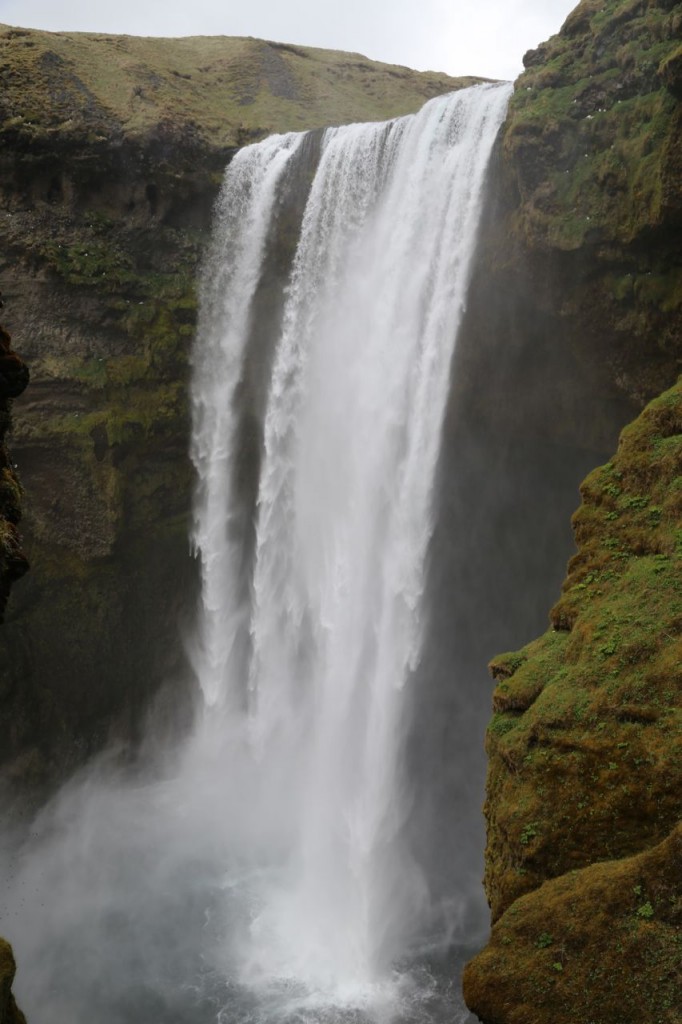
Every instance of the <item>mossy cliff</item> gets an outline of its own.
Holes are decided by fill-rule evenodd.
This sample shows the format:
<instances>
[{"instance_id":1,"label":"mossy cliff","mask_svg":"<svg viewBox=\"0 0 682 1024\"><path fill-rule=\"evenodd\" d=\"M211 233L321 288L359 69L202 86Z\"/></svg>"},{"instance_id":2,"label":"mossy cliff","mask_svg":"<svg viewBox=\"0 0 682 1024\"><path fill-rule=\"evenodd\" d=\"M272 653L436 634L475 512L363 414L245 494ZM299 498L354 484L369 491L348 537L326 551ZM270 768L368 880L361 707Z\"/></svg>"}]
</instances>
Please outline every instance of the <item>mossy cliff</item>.
<instances>
[{"instance_id":1,"label":"mossy cliff","mask_svg":"<svg viewBox=\"0 0 682 1024\"><path fill-rule=\"evenodd\" d=\"M562 596L551 612L552 629L521 651L500 656L490 666L497 685L493 696L494 716L486 735L489 764L486 811L488 834L485 883L495 925L489 947L466 968L466 1000L483 1021L516 1024L586 1021L613 1024L642 1020L672 1024L680 1010L682 897L680 811L682 788L682 382L651 403L623 434L614 460L590 474L582 486L583 503L573 519L578 552L571 561Z\"/></svg>"},{"instance_id":2,"label":"mossy cliff","mask_svg":"<svg viewBox=\"0 0 682 1024\"><path fill-rule=\"evenodd\" d=\"M518 199L508 225L519 246L531 255L530 268L541 299L554 292L556 274L563 284L560 312L581 348L604 363L619 390L640 404L673 382L682 362L682 282L678 271L682 257L682 110L679 93L679 59L682 30L682 4L664 0L584 0L567 19L560 34L525 56L526 71L517 81L503 144Z\"/></svg>"},{"instance_id":3,"label":"mossy cliff","mask_svg":"<svg viewBox=\"0 0 682 1024\"><path fill-rule=\"evenodd\" d=\"M583 0L553 39L526 55L493 166L497 200L485 226L470 310L467 415L484 420L490 433L522 442L542 431L560 459L563 445L608 452L617 428L637 416L623 432L616 456L583 482L583 504L573 520L577 550L546 634L520 651L492 659L494 716L488 730L486 890L495 922L490 943L465 971L465 998L484 1024L630 1024L642 1020L669 1024L680 1019L680 865L682 547L682 387L676 382L682 365L682 135L680 73L681 3ZM486 311L482 300L487 287L498 297Z\"/></svg>"},{"instance_id":4,"label":"mossy cliff","mask_svg":"<svg viewBox=\"0 0 682 1024\"><path fill-rule=\"evenodd\" d=\"M469 306L468 328L475 365L469 367L461 387L469 392L469 415L485 415L498 433L518 434L525 421L558 441L577 441L585 447L610 451L620 426L639 412L645 403L673 383L682 367L682 139L681 66L682 4L664 0L584 0L567 19L559 34L525 56L526 71L518 78L491 170L493 200L487 208Z\"/></svg>"},{"instance_id":5,"label":"mossy cliff","mask_svg":"<svg viewBox=\"0 0 682 1024\"><path fill-rule=\"evenodd\" d=\"M195 280L223 170L237 146L270 133L361 119L378 119L418 109L428 97L472 82L375 63L360 56L232 38L156 39L40 32L4 27L0 29L2 91L0 95L0 281L10 302L10 327L32 370L33 385L16 419L14 450L26 492L25 537L33 571L13 596L4 635L9 652L2 669L0 724L6 737L0 752L4 780L37 784L57 777L112 738L135 739L148 701L161 682L187 676L178 630L193 607L194 566L188 552L187 533L192 484L188 455L188 354L196 318Z\"/></svg>"}]
</instances>

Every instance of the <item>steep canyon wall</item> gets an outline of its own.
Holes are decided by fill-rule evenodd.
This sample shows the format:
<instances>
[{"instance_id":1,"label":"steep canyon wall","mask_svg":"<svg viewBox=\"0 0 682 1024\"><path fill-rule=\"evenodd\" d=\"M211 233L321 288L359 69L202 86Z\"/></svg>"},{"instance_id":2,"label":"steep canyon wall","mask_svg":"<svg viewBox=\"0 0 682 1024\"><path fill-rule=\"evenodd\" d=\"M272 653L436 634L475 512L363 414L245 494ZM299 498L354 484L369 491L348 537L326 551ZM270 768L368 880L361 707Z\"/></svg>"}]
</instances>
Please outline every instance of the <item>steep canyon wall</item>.
<instances>
[{"instance_id":1,"label":"steep canyon wall","mask_svg":"<svg viewBox=\"0 0 682 1024\"><path fill-rule=\"evenodd\" d=\"M488 729L486 890L496 924L490 944L465 973L465 998L483 1022L496 1023L675 1021L680 1011L679 918L680 718L680 469L680 386L674 387L682 360L680 31L682 12L679 2L584 2L568 18L559 35L527 54L499 148L497 203L482 242L480 283L498 296L491 313L482 305L471 321L476 350L488 357L472 358L464 402L503 438L523 436L529 421L554 448L548 471L557 478L574 444L589 450L604 467L587 476L573 526L578 549L545 636L519 651L492 659L494 717ZM623 433L614 456L619 429L649 402L645 412Z\"/></svg>"}]
</instances>

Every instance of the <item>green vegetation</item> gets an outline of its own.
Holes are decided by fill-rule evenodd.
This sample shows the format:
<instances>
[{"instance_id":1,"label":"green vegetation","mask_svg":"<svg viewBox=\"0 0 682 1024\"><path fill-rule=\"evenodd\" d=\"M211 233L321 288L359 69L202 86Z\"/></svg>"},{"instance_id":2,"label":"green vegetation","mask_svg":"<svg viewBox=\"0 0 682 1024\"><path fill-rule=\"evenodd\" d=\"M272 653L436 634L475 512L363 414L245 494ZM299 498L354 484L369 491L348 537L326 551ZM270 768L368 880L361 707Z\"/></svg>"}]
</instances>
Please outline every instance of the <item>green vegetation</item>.
<instances>
[{"instance_id":1,"label":"green vegetation","mask_svg":"<svg viewBox=\"0 0 682 1024\"><path fill-rule=\"evenodd\" d=\"M491 762L488 789L489 836L487 886L495 917L522 893L551 877L600 859L630 855L661 840L677 822L682 774L682 705L680 694L682 654L682 559L679 540L682 521L682 384L654 401L622 435L618 453L610 463L593 472L582 485L583 504L573 519L579 551L571 562L563 593L551 614L552 630L520 652L495 659L490 667L498 684L493 697L495 716L487 738Z\"/></svg>"},{"instance_id":2,"label":"green vegetation","mask_svg":"<svg viewBox=\"0 0 682 1024\"><path fill-rule=\"evenodd\" d=\"M671 1024L679 1007L682 907L680 796L682 789L682 381L651 403L623 433L614 459L589 475L581 487L583 502L573 519L578 551L571 561L561 597L551 612L552 629L518 653L508 653L492 661L495 714L488 733L486 889L496 923L490 944L466 969L466 1001L483 1020L499 1020L499 1005L505 1005L504 1024L572 1024L576 1020L615 1024L642 1019Z\"/></svg>"},{"instance_id":3,"label":"green vegetation","mask_svg":"<svg viewBox=\"0 0 682 1024\"><path fill-rule=\"evenodd\" d=\"M654 1024L673 1024L679 1019L682 954L682 880L678 869L682 855L682 827L678 827L669 838L643 854L571 871L517 900L495 925L488 947L465 968L464 995L482 1021L504 1020L504 1024L572 1024L588 1022L603 1024L633 1024L639 1020ZM640 904L635 889L648 893L647 903Z\"/></svg>"},{"instance_id":4,"label":"green vegetation","mask_svg":"<svg viewBox=\"0 0 682 1024\"><path fill-rule=\"evenodd\" d=\"M679 106L682 95L682 61L679 42L682 31L681 4L660 0L583 0L567 19L560 33L524 56L525 71L517 80L502 138L502 174L508 197L507 211L495 231L494 260L514 282L500 281L500 290L526 288L528 308L551 312L559 322L546 328L549 336L606 388L628 398L633 415L675 380L680 368L682 329L682 277L679 273L679 220L682 210L682 164L679 158Z\"/></svg>"},{"instance_id":5,"label":"green vegetation","mask_svg":"<svg viewBox=\"0 0 682 1024\"><path fill-rule=\"evenodd\" d=\"M589 239L631 241L643 229L662 222L670 185L670 124L678 101L665 86L661 68L679 51L680 15L676 5L643 3L638 0L584 0L567 20L562 32L526 57L527 70L518 81L504 143L510 158L523 162L531 150L540 167L535 167L533 177L539 186L524 193L520 227L538 243L573 250ZM679 305L679 274L668 280L668 269L664 265L656 271L662 300L671 288Z\"/></svg>"}]
</instances>

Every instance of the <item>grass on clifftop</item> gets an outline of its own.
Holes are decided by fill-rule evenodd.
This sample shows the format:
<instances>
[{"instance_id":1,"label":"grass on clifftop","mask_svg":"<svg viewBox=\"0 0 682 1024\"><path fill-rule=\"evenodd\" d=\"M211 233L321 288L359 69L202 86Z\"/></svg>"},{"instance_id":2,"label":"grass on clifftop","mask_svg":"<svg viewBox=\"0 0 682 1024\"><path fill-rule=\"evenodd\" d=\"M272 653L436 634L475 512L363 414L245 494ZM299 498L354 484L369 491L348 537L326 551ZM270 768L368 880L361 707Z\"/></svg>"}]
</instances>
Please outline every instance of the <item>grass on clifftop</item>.
<instances>
[{"instance_id":1,"label":"grass on clifftop","mask_svg":"<svg viewBox=\"0 0 682 1024\"><path fill-rule=\"evenodd\" d=\"M151 38L84 33L55 33L0 26L0 52L2 87L0 126L38 132L57 129L64 133L108 133L116 129L131 134L143 133L159 123L193 127L200 138L214 145L231 146L274 132L308 129L352 121L381 120L415 111L430 97L483 81L475 78L453 78L441 73L417 71L372 61L360 55L236 37Z\"/></svg>"}]
</instances>

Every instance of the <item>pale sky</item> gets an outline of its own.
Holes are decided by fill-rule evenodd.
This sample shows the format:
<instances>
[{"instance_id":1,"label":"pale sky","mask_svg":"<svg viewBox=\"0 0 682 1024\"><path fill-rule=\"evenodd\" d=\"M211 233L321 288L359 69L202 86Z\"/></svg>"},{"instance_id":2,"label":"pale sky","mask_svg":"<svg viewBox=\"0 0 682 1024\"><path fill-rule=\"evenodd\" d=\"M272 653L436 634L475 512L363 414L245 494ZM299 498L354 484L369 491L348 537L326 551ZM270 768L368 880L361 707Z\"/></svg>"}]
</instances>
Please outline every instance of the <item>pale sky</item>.
<instances>
[{"instance_id":1,"label":"pale sky","mask_svg":"<svg viewBox=\"0 0 682 1024\"><path fill-rule=\"evenodd\" d=\"M276 41L359 52L371 58L423 70L445 71L453 75L471 74L499 78L514 78L522 69L521 59L525 51L557 32L578 0L359 0L163 0L0 0L0 23L58 31L87 31L162 36L199 35L252 36Z\"/></svg>"}]
</instances>

